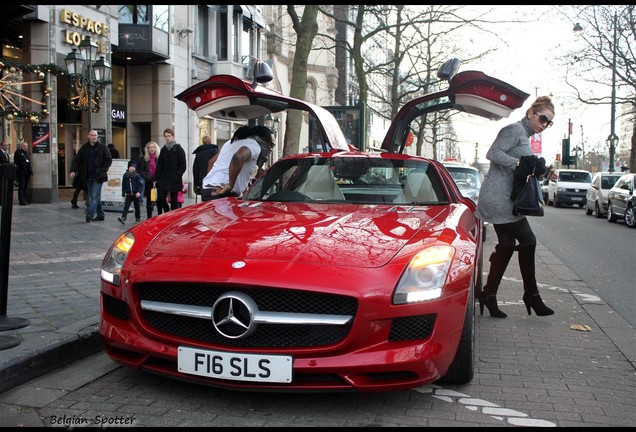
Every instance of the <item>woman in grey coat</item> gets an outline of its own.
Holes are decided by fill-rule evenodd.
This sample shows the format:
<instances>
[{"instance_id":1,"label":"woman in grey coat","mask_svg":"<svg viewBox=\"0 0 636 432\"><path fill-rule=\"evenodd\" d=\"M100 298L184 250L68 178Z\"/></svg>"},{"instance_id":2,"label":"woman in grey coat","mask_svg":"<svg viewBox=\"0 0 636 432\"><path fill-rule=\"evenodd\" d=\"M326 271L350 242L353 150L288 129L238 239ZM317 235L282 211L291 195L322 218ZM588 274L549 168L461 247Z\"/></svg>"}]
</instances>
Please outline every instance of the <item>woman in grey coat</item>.
<instances>
[{"instance_id":1,"label":"woman in grey coat","mask_svg":"<svg viewBox=\"0 0 636 432\"><path fill-rule=\"evenodd\" d=\"M519 254L518 258L524 287L523 300L529 315L533 309L536 315L541 316L551 315L555 312L544 304L539 294L535 273L535 260L536 238L525 216L513 216L513 201L510 197L513 186L514 173L521 157L534 155L529 140L530 136L543 131L552 125L555 109L550 97L542 96L537 98L526 112L524 118L501 129L487 153L486 157L491 162L489 171L481 187L477 210L477 216L493 225L499 241L490 257L490 268L487 281L478 297L482 316L485 305L493 318L506 318L506 314L498 308L496 295L502 278L515 249Z\"/></svg>"}]
</instances>

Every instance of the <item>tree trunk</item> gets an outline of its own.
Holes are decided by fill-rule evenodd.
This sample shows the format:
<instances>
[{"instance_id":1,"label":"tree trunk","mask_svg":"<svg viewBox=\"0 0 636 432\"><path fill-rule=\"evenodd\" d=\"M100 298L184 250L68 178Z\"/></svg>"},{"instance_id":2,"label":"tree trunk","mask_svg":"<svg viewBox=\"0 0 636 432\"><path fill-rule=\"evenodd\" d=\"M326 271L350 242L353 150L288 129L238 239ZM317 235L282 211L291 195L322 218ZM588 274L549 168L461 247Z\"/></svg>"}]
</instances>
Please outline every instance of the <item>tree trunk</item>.
<instances>
[{"instance_id":1,"label":"tree trunk","mask_svg":"<svg viewBox=\"0 0 636 432\"><path fill-rule=\"evenodd\" d=\"M295 11L295 5L288 5L288 12L292 20L294 29L297 35L292 70L292 76L290 90L290 96L302 100L306 100L306 90L308 74L308 58L312 47L313 41L318 32L317 18L319 5L305 5L301 21L299 21ZM300 153L300 137L303 120L303 113L298 110L288 110L285 133L285 141L283 151L283 157Z\"/></svg>"}]
</instances>

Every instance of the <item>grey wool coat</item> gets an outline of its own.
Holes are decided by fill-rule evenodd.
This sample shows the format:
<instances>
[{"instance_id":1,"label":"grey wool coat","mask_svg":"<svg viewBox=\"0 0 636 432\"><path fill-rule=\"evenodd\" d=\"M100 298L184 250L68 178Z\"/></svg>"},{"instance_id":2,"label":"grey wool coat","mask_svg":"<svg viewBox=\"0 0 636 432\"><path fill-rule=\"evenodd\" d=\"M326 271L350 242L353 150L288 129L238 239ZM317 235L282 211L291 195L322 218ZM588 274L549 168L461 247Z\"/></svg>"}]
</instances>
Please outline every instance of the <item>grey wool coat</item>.
<instances>
[{"instance_id":1,"label":"grey wool coat","mask_svg":"<svg viewBox=\"0 0 636 432\"><path fill-rule=\"evenodd\" d=\"M534 134L528 118L524 116L524 118L501 129L485 157L490 161L490 168L480 189L477 210L477 217L492 224L503 224L517 222L526 216L514 216L512 212L513 206L513 201L510 197L512 192L514 175L517 162L521 156L530 156L534 154L530 145L529 137Z\"/></svg>"}]
</instances>

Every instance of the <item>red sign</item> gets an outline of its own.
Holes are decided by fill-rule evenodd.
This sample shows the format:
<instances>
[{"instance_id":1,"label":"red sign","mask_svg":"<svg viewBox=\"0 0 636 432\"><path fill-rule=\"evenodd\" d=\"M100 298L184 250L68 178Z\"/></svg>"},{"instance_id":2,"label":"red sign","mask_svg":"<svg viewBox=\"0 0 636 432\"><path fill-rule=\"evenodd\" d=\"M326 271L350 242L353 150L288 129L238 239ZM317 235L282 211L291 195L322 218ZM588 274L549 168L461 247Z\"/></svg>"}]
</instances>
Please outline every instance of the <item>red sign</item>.
<instances>
[{"instance_id":1,"label":"red sign","mask_svg":"<svg viewBox=\"0 0 636 432\"><path fill-rule=\"evenodd\" d=\"M537 155L541 155L542 153L542 137L540 133L539 133L532 135L530 138L530 144L534 154Z\"/></svg>"}]
</instances>

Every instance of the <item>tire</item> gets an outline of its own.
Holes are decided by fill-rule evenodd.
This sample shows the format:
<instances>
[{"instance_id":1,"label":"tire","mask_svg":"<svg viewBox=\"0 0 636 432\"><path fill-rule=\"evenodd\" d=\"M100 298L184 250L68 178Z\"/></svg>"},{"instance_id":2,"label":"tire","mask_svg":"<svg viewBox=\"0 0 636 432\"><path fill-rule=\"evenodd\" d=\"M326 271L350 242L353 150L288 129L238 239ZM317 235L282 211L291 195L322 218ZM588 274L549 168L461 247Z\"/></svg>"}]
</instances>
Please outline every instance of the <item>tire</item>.
<instances>
[{"instance_id":1,"label":"tire","mask_svg":"<svg viewBox=\"0 0 636 432\"><path fill-rule=\"evenodd\" d=\"M584 205L585 207L585 214L588 215L592 215L593 211L594 210L590 209L587 203L587 199Z\"/></svg>"},{"instance_id":2,"label":"tire","mask_svg":"<svg viewBox=\"0 0 636 432\"><path fill-rule=\"evenodd\" d=\"M632 205L628 205L625 212L624 219L626 225L630 228L636 228L636 210Z\"/></svg>"},{"instance_id":3,"label":"tire","mask_svg":"<svg viewBox=\"0 0 636 432\"><path fill-rule=\"evenodd\" d=\"M604 216L600 210L600 208L598 204L598 202L596 202L595 205L595 217L600 219L601 218Z\"/></svg>"},{"instance_id":4,"label":"tire","mask_svg":"<svg viewBox=\"0 0 636 432\"><path fill-rule=\"evenodd\" d=\"M477 260L476 279L476 283L474 289L474 298L477 298L481 294L483 286L483 246Z\"/></svg>"},{"instance_id":5,"label":"tire","mask_svg":"<svg viewBox=\"0 0 636 432\"><path fill-rule=\"evenodd\" d=\"M470 292L467 299L467 304L463 328L456 354L446 374L435 382L445 384L464 384L468 383L473 379L474 373L475 351L475 314L474 295Z\"/></svg>"},{"instance_id":6,"label":"tire","mask_svg":"<svg viewBox=\"0 0 636 432\"><path fill-rule=\"evenodd\" d=\"M616 223L618 219L616 215L615 216L612 210L612 206L610 201L608 201L608 205L607 218L608 222L615 223Z\"/></svg>"}]
</instances>

